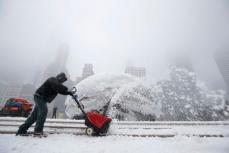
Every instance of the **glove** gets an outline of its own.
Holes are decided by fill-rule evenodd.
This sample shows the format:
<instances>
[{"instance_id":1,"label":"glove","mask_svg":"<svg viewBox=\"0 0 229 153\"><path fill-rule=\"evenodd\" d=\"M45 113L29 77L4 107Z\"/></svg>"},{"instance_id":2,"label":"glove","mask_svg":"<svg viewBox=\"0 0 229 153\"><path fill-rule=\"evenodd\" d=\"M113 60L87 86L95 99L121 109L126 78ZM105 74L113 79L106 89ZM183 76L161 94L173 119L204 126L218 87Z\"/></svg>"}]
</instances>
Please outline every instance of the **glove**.
<instances>
[{"instance_id":1,"label":"glove","mask_svg":"<svg viewBox=\"0 0 229 153\"><path fill-rule=\"evenodd\" d=\"M74 94L70 91L68 91L68 95L69 95L73 96Z\"/></svg>"}]
</instances>

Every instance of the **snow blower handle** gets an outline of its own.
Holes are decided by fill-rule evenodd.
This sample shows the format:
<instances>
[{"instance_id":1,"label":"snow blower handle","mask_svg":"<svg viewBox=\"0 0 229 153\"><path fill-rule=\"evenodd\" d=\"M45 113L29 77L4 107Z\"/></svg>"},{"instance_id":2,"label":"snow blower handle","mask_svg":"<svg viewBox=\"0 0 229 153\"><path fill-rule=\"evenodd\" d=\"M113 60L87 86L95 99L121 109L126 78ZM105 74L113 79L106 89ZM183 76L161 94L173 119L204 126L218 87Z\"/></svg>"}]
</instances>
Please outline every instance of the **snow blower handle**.
<instances>
[{"instance_id":1,"label":"snow blower handle","mask_svg":"<svg viewBox=\"0 0 229 153\"><path fill-rule=\"evenodd\" d=\"M77 90L76 87L74 87L69 91L73 94L72 95L76 94Z\"/></svg>"},{"instance_id":2,"label":"snow blower handle","mask_svg":"<svg viewBox=\"0 0 229 153\"><path fill-rule=\"evenodd\" d=\"M74 100L77 104L78 108L82 111L85 116L86 114L84 110L84 106L80 101L79 99L78 101L78 95L76 94L77 90L76 87L74 87L70 90L71 94L71 95Z\"/></svg>"}]
</instances>

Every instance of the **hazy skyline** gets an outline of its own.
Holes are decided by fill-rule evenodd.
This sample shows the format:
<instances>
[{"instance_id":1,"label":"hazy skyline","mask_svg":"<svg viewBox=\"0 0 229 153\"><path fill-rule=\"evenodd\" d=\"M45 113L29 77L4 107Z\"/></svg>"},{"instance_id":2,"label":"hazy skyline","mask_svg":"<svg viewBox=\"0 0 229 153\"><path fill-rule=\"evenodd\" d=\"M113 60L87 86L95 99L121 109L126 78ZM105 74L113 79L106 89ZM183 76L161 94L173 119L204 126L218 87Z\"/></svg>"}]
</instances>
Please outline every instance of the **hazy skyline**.
<instances>
[{"instance_id":1,"label":"hazy skyline","mask_svg":"<svg viewBox=\"0 0 229 153\"><path fill-rule=\"evenodd\" d=\"M193 62L198 71L206 71L202 77L212 80L219 79L219 74L216 74L217 69L214 65L214 61L211 59L213 53L221 50L228 50L229 30L229 2L226 0L129 0L57 0L53 1L49 0L31 1L29 0L13 1L0 0L0 43L1 63L0 61L1 78L18 75L21 80L29 80L35 75L45 69L46 66L55 59L57 51L63 42L69 46L69 55L67 67L73 80L77 76L81 75L83 64L88 63L93 63L95 72L119 73L124 72L126 64L132 63L136 66L146 67L148 76L159 78L166 72L170 59L177 55L182 54L187 55Z\"/></svg>"}]
</instances>

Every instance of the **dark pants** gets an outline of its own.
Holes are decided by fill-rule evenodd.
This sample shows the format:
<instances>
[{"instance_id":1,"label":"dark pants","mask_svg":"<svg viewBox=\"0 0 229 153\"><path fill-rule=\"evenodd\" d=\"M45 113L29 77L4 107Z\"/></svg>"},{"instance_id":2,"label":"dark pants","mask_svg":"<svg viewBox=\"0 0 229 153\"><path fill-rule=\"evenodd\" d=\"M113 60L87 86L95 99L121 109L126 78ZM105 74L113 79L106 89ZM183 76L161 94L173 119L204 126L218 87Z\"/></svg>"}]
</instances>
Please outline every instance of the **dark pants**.
<instances>
[{"instance_id":1,"label":"dark pants","mask_svg":"<svg viewBox=\"0 0 229 153\"><path fill-rule=\"evenodd\" d=\"M19 131L27 131L30 126L32 126L33 123L36 122L35 129L34 127L34 132L43 132L44 123L46 119L48 110L46 101L45 101L39 96L35 95L34 98L35 103L35 107L31 114L27 119L24 124L23 124L19 127Z\"/></svg>"}]
</instances>

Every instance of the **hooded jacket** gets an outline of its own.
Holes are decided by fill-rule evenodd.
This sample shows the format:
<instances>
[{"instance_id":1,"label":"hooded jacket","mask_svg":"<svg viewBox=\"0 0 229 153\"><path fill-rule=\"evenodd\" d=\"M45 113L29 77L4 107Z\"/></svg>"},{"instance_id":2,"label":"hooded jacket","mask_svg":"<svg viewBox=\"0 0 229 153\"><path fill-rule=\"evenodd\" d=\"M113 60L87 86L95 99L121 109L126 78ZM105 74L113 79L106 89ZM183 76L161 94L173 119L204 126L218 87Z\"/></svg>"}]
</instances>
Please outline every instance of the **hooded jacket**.
<instances>
[{"instance_id":1,"label":"hooded jacket","mask_svg":"<svg viewBox=\"0 0 229 153\"><path fill-rule=\"evenodd\" d=\"M45 99L45 101L50 103L57 95L58 94L67 95L69 94L68 89L68 88L61 83L60 83L56 77L52 77L48 78L41 86L41 87L36 90L35 95L36 95L40 96L44 101Z\"/></svg>"}]
</instances>

